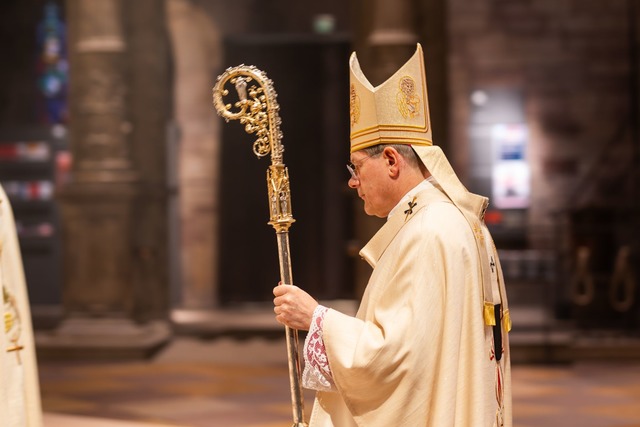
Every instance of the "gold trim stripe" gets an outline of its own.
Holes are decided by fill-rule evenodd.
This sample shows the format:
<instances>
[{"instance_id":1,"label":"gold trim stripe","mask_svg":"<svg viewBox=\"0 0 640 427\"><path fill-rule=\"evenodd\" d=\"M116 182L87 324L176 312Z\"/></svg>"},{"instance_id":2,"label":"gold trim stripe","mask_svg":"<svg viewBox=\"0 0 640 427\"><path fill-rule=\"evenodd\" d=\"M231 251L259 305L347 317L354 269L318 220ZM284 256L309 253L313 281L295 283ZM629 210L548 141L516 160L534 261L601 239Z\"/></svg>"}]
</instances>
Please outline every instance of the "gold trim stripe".
<instances>
[{"instance_id":1,"label":"gold trim stripe","mask_svg":"<svg viewBox=\"0 0 640 427\"><path fill-rule=\"evenodd\" d=\"M381 131L399 131L421 133L425 133L429 128L428 124L424 126L410 125L386 125L382 124L380 125L376 125L353 132L351 132L351 140L362 136L368 134Z\"/></svg>"},{"instance_id":2,"label":"gold trim stripe","mask_svg":"<svg viewBox=\"0 0 640 427\"><path fill-rule=\"evenodd\" d=\"M381 137L377 138L371 139L353 144L350 151L351 153L370 147L377 145L384 144L402 144L411 145L432 146L433 144L431 140L425 139L419 139L403 137Z\"/></svg>"}]
</instances>

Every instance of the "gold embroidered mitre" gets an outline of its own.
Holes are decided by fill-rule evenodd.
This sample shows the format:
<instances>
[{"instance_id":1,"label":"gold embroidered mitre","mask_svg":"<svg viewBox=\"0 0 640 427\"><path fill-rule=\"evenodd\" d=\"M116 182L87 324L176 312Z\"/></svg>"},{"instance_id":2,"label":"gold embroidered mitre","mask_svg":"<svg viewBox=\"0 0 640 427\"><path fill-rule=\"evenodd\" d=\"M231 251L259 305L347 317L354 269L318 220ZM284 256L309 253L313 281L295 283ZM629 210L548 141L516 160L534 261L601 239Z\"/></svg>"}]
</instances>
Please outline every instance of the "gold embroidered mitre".
<instances>
[{"instance_id":1,"label":"gold embroidered mitre","mask_svg":"<svg viewBox=\"0 0 640 427\"><path fill-rule=\"evenodd\" d=\"M351 152L380 144L395 144L399 143L428 146L432 145L432 137L430 124L425 70L423 52L419 43L414 55L392 76L382 84L374 88L362 72L355 51L350 57L350 94Z\"/></svg>"}]
</instances>

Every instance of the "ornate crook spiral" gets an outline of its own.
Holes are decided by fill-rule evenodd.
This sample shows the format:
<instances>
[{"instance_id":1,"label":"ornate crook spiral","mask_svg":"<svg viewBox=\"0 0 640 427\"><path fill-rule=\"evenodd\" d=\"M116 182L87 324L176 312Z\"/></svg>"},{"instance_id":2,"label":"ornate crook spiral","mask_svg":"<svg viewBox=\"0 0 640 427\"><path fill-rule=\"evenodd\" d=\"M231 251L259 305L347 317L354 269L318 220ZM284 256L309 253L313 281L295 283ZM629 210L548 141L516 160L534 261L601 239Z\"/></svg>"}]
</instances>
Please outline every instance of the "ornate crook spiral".
<instances>
[{"instance_id":1,"label":"ornate crook spiral","mask_svg":"<svg viewBox=\"0 0 640 427\"><path fill-rule=\"evenodd\" d=\"M272 81L268 78L264 72L253 66L242 65L229 68L219 76L213 90L213 102L218 114L226 120L239 120L245 127L245 131L250 134L255 134L257 138L253 145L253 151L259 157L263 157L270 153L274 165L282 164L282 157L284 149L281 142L282 136L280 129L281 120L279 116L279 106L276 99L277 95L274 89ZM233 104L225 103L223 98L229 95L229 90L224 87L228 83L234 86L238 95L238 101Z\"/></svg>"}]
</instances>

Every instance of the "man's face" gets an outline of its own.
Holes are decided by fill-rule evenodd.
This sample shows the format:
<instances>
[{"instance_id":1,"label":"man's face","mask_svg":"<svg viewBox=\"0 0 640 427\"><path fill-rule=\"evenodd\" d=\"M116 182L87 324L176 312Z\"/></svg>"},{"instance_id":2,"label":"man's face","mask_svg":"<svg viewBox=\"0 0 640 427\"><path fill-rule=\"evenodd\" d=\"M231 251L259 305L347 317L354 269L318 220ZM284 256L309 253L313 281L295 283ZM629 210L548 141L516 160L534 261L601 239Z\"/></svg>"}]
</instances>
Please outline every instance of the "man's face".
<instances>
[{"instance_id":1,"label":"man's face","mask_svg":"<svg viewBox=\"0 0 640 427\"><path fill-rule=\"evenodd\" d=\"M391 202L387 196L388 192L388 187L391 183L388 179L385 157L380 153L370 157L360 150L359 152L352 153L351 160L356 177L352 176L349 180L349 186L357 191L359 197L363 199L364 203L364 209L366 214L383 218L387 216L393 206L389 206Z\"/></svg>"}]
</instances>

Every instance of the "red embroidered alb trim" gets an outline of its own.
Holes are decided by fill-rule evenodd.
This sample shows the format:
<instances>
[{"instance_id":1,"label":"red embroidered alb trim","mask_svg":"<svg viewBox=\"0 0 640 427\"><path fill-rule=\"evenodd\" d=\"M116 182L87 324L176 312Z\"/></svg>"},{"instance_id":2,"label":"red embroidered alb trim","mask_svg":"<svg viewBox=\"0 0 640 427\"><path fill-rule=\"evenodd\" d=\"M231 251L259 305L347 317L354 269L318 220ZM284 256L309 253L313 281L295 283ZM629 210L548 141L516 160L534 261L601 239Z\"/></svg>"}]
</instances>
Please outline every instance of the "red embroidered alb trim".
<instances>
[{"instance_id":1,"label":"red embroidered alb trim","mask_svg":"<svg viewBox=\"0 0 640 427\"><path fill-rule=\"evenodd\" d=\"M322 332L324 317L329 308L319 305L315 310L313 316L310 329L306 338L303 351L305 363L305 367L303 373L303 386L310 389L326 391L335 389L324 342Z\"/></svg>"}]
</instances>

